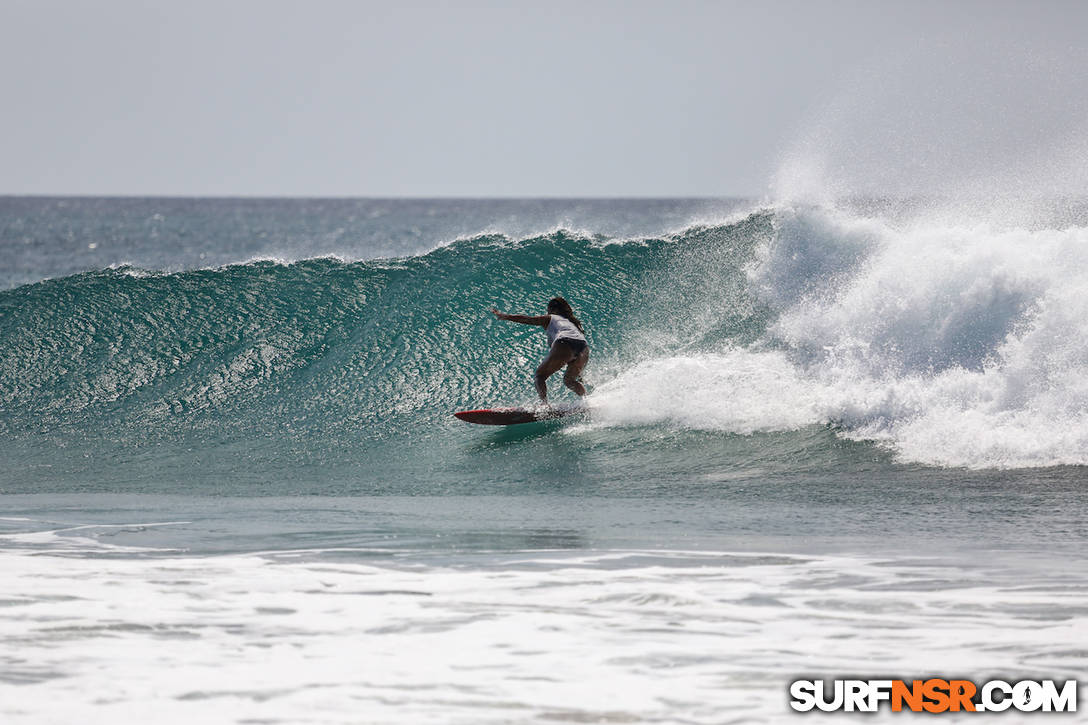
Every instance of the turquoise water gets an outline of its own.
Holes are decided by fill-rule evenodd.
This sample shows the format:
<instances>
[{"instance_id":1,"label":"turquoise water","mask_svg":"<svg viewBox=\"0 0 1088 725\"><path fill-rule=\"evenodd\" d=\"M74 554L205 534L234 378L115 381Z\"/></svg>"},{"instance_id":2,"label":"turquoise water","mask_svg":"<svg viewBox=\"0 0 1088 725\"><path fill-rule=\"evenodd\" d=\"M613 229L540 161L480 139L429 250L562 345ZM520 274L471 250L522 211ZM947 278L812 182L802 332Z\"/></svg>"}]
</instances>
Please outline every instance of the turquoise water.
<instances>
[{"instance_id":1,"label":"turquoise water","mask_svg":"<svg viewBox=\"0 0 1088 725\"><path fill-rule=\"evenodd\" d=\"M1075 676L1088 662L1071 643L1085 636L1088 428L1087 230L1083 205L1055 202L1030 218L951 217L919 202L855 201L822 207L711 200L256 200L0 199L0 556L13 581L0 625L12 647L0 655L7 719L30 722L88 711L123 721L151 711L179 720L216 714L227 721L411 722L436 717L449 722L592 720L719 722L729 713L758 723L787 719L786 682L802 674ZM587 416L502 429L466 425L450 415L457 409L532 402L532 372L546 350L541 330L497 321L487 309L538 314L556 293L568 298L585 324L591 349ZM95 700L118 676L132 685ZM266 652L258 667L237 652Z\"/></svg>"}]
</instances>

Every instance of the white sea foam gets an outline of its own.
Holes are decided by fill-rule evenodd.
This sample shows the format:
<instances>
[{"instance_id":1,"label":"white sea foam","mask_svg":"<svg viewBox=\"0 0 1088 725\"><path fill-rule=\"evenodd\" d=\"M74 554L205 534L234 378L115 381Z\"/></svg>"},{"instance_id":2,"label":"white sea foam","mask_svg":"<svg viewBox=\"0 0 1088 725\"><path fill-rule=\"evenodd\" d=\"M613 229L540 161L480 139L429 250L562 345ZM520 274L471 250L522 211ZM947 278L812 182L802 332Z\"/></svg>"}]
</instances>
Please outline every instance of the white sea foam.
<instances>
[{"instance_id":1,"label":"white sea foam","mask_svg":"<svg viewBox=\"0 0 1088 725\"><path fill-rule=\"evenodd\" d=\"M24 550L59 552L78 554L93 553L128 554L151 553L162 553L169 550L160 548L150 549L145 547L121 545L110 542L109 538L118 534L144 531L150 529L181 525L189 522L181 521L123 524L87 524L55 529L47 529L0 534L0 544ZM33 521L28 518L5 518L10 521Z\"/></svg>"},{"instance_id":2,"label":"white sea foam","mask_svg":"<svg viewBox=\"0 0 1088 725\"><path fill-rule=\"evenodd\" d=\"M1088 229L1081 227L1035 230L982 224L954 226L917 223L895 225L830 209L783 207L777 211L775 240L761 252L749 275L752 292L778 315L760 344L747 349L652 360L634 367L600 388L596 402L605 423L665 421L742 433L829 422L841 425L848 437L887 441L903 460L950 466L1006 468L1088 463Z\"/></svg>"},{"instance_id":3,"label":"white sea foam","mask_svg":"<svg viewBox=\"0 0 1088 725\"><path fill-rule=\"evenodd\" d=\"M930 559L889 561L862 557L623 551L565 555L549 551L512 555L498 567L389 567L315 560L317 553L152 559L63 557L8 551L0 554L8 591L0 615L0 710L6 723L93 721L236 722L271 719L283 722L470 722L633 721L719 723L730 717L755 722L792 722L785 685L797 676L866 673L909 677L940 672L962 676L1071 676L1088 666L1088 654L1072 644L1088 637L1083 572L1070 571L1061 588L1013 568L965 568Z\"/></svg>"},{"instance_id":4,"label":"white sea foam","mask_svg":"<svg viewBox=\"0 0 1088 725\"><path fill-rule=\"evenodd\" d=\"M811 383L800 376L785 354L778 352L760 353L731 349L722 353L666 357L644 362L598 388L592 397L593 425L642 425L662 422L679 427L720 429L742 434L802 427L819 419L822 407Z\"/></svg>"}]
</instances>

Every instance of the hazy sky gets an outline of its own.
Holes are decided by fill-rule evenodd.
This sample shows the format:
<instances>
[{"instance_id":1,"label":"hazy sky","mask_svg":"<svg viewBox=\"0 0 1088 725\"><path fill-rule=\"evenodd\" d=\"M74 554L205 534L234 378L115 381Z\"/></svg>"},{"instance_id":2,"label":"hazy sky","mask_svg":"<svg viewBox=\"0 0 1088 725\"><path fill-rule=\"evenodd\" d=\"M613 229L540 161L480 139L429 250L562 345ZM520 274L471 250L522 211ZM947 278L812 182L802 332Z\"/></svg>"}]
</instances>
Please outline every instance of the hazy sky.
<instances>
[{"instance_id":1,"label":"hazy sky","mask_svg":"<svg viewBox=\"0 0 1088 725\"><path fill-rule=\"evenodd\" d=\"M1070 118L1085 95L1083 53L1088 42L1088 2L770 2L342 2L109 0L78 2L0 0L0 194L43 194L390 196L762 196L784 161L807 143L851 149L856 126L883 125L898 103L915 115L894 165L923 167L930 136L948 137L943 149L963 148L956 138L998 138L998 146L979 141L954 162L960 166L1037 140L1040 104L1048 133L1080 138L1084 120ZM958 105L950 101L988 74L983 97ZM845 114L856 124L850 132L832 129ZM861 146L878 150L889 142L877 135ZM1018 75L1022 61L1035 70Z\"/></svg>"}]
</instances>

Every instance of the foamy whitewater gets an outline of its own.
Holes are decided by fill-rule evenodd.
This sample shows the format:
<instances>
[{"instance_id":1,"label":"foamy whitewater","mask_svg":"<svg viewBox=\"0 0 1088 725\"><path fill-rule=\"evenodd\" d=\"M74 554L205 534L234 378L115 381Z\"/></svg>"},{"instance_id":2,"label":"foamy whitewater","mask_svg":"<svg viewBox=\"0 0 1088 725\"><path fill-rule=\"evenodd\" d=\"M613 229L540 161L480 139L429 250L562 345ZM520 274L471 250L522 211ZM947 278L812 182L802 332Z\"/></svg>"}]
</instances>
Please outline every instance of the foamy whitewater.
<instances>
[{"instance_id":1,"label":"foamy whitewater","mask_svg":"<svg viewBox=\"0 0 1088 725\"><path fill-rule=\"evenodd\" d=\"M747 270L752 295L775 315L763 338L752 346L688 355L663 356L640 363L603 386L600 404L613 424L632 414L640 424L658 421L743 433L795 429L808 424L831 423L852 439L886 442L903 462L992 469L1088 463L1088 348L1082 343L1088 339L1088 229L1082 226L1051 229L994 228L988 225L936 226L914 221L897 228L836 210L787 208L774 210L773 242L758 250Z\"/></svg>"},{"instance_id":2,"label":"foamy whitewater","mask_svg":"<svg viewBox=\"0 0 1088 725\"><path fill-rule=\"evenodd\" d=\"M0 211L0 545L0 713L4 722L527 722L789 722L788 682L803 677L1076 678L1088 670L1085 467L1088 461L1088 204L1063 198L963 209L934 199L869 199L763 204L737 200L538 201L87 199L1 198ZM573 418L501 429L468 426L450 415L461 408L532 403L532 371L545 352L541 331L494 320L488 308L536 314L555 293L568 298L589 332L588 413ZM555 401L572 401L553 380Z\"/></svg>"}]
</instances>

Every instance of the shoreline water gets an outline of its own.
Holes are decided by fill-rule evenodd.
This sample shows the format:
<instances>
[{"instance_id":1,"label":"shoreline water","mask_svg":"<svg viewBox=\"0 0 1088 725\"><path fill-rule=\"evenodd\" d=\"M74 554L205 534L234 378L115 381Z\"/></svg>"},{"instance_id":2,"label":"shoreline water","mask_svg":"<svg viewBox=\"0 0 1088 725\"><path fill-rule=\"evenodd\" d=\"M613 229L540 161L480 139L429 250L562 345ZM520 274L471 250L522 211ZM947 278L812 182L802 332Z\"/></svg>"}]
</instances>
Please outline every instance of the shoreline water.
<instances>
[{"instance_id":1,"label":"shoreline water","mask_svg":"<svg viewBox=\"0 0 1088 725\"><path fill-rule=\"evenodd\" d=\"M786 683L798 678L859 674L910 678L938 671L976 679L1075 679L1088 661L1074 645L1088 629L1088 573L1081 567L1040 568L1041 559L956 562L941 558L577 549L474 554L437 561L400 553L375 564L369 551L306 550L254 554L139 556L5 551L0 557L17 594L9 595L0 622L8 655L0 680L6 722L40 722L88 713L125 721L154 715L170 723L204 716L214 721L367 722L498 722L607 721L716 723L727 717L775 723L796 717L787 706Z\"/></svg>"}]
</instances>

